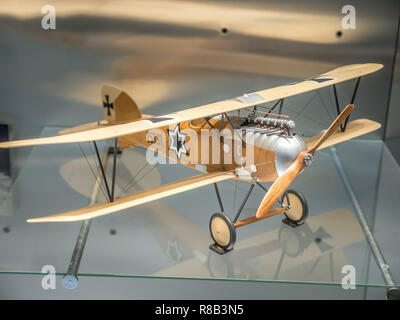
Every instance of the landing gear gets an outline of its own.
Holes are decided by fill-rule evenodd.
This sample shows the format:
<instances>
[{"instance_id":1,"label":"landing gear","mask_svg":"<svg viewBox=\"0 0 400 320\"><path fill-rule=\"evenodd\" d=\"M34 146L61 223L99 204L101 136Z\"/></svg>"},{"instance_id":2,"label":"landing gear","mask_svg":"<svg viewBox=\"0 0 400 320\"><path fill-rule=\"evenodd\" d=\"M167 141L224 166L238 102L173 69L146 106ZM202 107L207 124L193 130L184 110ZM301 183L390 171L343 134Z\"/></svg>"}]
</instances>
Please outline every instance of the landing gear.
<instances>
[{"instance_id":1,"label":"landing gear","mask_svg":"<svg viewBox=\"0 0 400 320\"><path fill-rule=\"evenodd\" d=\"M299 226L304 223L308 215L308 205L306 200L304 196L298 191L289 189L282 197L281 201L282 205L285 209L284 213L286 217L283 222L293 227Z\"/></svg>"},{"instance_id":2,"label":"landing gear","mask_svg":"<svg viewBox=\"0 0 400 320\"><path fill-rule=\"evenodd\" d=\"M221 253L214 248L218 246L222 250L226 252L232 250L234 245L236 241L236 229L234 224L228 216L223 213L216 213L210 218L209 227L211 236L217 246L213 245L209 247L216 252ZM210 247L214 246L213 248Z\"/></svg>"},{"instance_id":3,"label":"landing gear","mask_svg":"<svg viewBox=\"0 0 400 320\"><path fill-rule=\"evenodd\" d=\"M236 241L236 232L237 222L242 211L250 195L254 188L254 184L252 183L241 205L236 214L234 219L232 220L227 216L223 213L224 211L219 191L216 183L214 183L215 190L220 207L222 213L216 213L211 217L209 225L211 236L215 243L210 246L209 248L217 253L222 254L232 250L234 245Z\"/></svg>"},{"instance_id":4,"label":"landing gear","mask_svg":"<svg viewBox=\"0 0 400 320\"><path fill-rule=\"evenodd\" d=\"M209 227L211 236L215 243L210 245L210 249L220 254L226 253L232 250L236 240L236 229L242 226L279 214L284 213L286 218L282 221L292 227L296 227L304 223L308 214L308 207L306 199L302 194L294 190L287 190L282 197L281 201L278 201L283 207L269 210L266 214L259 216L255 216L240 220L239 219L241 213L255 185L259 185L265 192L269 191L258 182L252 183L237 212L233 220L232 220L226 215L225 215L221 197L216 182L214 185L219 205L221 210L210 218Z\"/></svg>"}]
</instances>

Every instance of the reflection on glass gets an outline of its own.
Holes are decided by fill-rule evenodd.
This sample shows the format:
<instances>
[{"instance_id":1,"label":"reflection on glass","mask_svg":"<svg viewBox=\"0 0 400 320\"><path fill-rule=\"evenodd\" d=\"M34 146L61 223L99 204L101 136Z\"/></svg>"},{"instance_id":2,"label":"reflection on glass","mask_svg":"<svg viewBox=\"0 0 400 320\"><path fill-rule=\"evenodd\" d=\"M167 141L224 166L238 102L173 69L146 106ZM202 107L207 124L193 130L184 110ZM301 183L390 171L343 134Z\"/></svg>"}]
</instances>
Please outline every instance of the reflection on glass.
<instances>
[{"instance_id":1,"label":"reflection on glass","mask_svg":"<svg viewBox=\"0 0 400 320\"><path fill-rule=\"evenodd\" d=\"M224 279L289 282L329 283L340 285L343 275L341 271L344 265L353 265L357 271L357 283L368 285L385 285L379 274L368 283L367 264L370 257L370 251L361 229L352 211L352 207L329 153L321 151L318 155L319 159L307 173L301 174L292 186L306 195L309 205L309 216L305 224L295 228L282 223L283 216L276 216L248 226L238 229L238 239L233 251L221 256L209 250L211 242L208 226L210 216L218 210L218 203L212 187L206 187L94 220L91 228L79 273L90 274L209 279ZM76 144L34 148L12 189L10 200L13 206L1 207L7 211L7 220L2 218L2 225L7 224L13 231L1 234L0 249L1 258L0 272L40 272L43 265L52 264L60 274L66 271L81 223L58 223L26 224L26 219L60 212L87 205L95 177L88 168L88 162L93 165L90 146L84 149L86 159ZM122 154L117 169L117 194L130 193L196 174L191 169L179 166L158 166L154 168L146 164L144 151L140 149L131 149ZM248 187L239 182L220 183L220 190L226 213L233 216ZM356 185L356 178L364 170L375 171L369 177L369 186L375 186L380 164L372 160L363 167L354 167L351 178L361 202L365 190ZM342 159L347 168L358 162L363 155L363 150L371 150L371 144L381 142L361 141L350 142L360 151ZM243 212L243 218L253 215L264 195L262 188L255 188ZM42 135L54 135L59 128L46 128ZM97 201L104 201L102 194Z\"/></svg>"}]
</instances>

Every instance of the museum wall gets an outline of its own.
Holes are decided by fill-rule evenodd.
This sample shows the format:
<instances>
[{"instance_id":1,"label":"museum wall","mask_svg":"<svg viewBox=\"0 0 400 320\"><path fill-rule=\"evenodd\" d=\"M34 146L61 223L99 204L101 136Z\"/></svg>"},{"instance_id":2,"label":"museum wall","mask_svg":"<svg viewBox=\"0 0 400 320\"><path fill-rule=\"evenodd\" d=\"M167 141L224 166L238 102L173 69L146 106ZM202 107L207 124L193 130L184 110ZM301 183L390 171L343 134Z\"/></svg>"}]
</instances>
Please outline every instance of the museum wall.
<instances>
[{"instance_id":1,"label":"museum wall","mask_svg":"<svg viewBox=\"0 0 400 320\"><path fill-rule=\"evenodd\" d=\"M395 59L394 57L395 62L393 68L393 76L391 93L390 98L390 102L386 129L385 138L390 139L400 138L400 127L399 123L400 115L400 59L399 44L400 34L398 34L397 44L397 48L395 50Z\"/></svg>"},{"instance_id":2,"label":"museum wall","mask_svg":"<svg viewBox=\"0 0 400 320\"><path fill-rule=\"evenodd\" d=\"M44 30L41 25L43 1L1 1L0 6L1 67L0 90L2 101L0 108L1 122L10 124L10 137L14 139L37 136L45 125L71 126L103 118L99 92L102 85L108 83L125 89L136 101L143 112L157 115L219 100L317 75L339 66L354 63L375 62L384 64L384 69L362 80L356 100L357 109L353 112L352 118L366 117L378 121L385 128L399 9L398 0L376 2L352 1L356 14L356 29L344 29L342 25L344 1L280 1L275 2L249 1L187 2L183 1L143 2L128 1L108 2L88 1L52 1L56 11L56 30ZM285 111L295 119L298 129L308 135L318 133L329 125L335 114L332 88L326 88L318 94L313 93L287 99ZM354 85L354 80L338 86L340 104L343 108L349 102ZM394 110L388 126L388 138L399 134L395 123L398 113ZM384 128L368 137L382 139ZM13 156L13 165L25 157ZM16 155L28 153L26 149L15 151Z\"/></svg>"},{"instance_id":3,"label":"museum wall","mask_svg":"<svg viewBox=\"0 0 400 320\"><path fill-rule=\"evenodd\" d=\"M393 70L392 88L390 96L390 102L389 111L387 115L387 124L386 128L385 137L386 144L399 164L400 162L400 126L399 122L400 116L400 58L399 43L400 35L398 32L397 46L396 51L395 62Z\"/></svg>"}]
</instances>

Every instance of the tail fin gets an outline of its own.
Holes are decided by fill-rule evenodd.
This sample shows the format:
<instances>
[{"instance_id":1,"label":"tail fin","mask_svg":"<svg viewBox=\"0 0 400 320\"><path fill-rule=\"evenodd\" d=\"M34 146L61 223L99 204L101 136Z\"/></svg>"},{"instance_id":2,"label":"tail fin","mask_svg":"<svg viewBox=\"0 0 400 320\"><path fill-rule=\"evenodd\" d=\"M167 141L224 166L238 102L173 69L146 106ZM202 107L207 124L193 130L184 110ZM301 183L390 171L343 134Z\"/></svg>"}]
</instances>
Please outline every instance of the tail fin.
<instances>
[{"instance_id":1,"label":"tail fin","mask_svg":"<svg viewBox=\"0 0 400 320\"><path fill-rule=\"evenodd\" d=\"M131 97L122 90L108 85L104 85L101 90L101 94L104 114L105 118L109 123L125 121L134 120L142 116L140 111L137 105Z\"/></svg>"}]
</instances>

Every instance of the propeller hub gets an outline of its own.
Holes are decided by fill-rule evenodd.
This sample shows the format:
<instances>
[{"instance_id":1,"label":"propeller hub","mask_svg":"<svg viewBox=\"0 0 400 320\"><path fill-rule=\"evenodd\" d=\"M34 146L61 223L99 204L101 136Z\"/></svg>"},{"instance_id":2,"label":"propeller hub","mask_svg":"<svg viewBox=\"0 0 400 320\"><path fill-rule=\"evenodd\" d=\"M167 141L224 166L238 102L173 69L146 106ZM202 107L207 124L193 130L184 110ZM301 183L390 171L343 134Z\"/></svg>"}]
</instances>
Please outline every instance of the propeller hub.
<instances>
[{"instance_id":1,"label":"propeller hub","mask_svg":"<svg viewBox=\"0 0 400 320\"><path fill-rule=\"evenodd\" d=\"M313 159L313 155L310 153L306 153L304 156L303 161L304 163L307 167L312 163Z\"/></svg>"}]
</instances>

